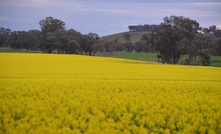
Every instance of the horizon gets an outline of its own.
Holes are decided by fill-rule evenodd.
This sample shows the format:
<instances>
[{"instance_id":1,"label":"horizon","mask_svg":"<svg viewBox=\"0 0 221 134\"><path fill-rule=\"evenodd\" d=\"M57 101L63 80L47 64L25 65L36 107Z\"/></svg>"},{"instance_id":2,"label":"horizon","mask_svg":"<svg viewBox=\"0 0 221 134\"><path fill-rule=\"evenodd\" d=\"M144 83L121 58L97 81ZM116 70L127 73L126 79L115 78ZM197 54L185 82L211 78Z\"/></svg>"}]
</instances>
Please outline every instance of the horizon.
<instances>
[{"instance_id":1,"label":"horizon","mask_svg":"<svg viewBox=\"0 0 221 134\"><path fill-rule=\"evenodd\" d=\"M156 2L152 0L136 0L127 0L129 1L121 0L114 0L110 1L106 0L98 0L92 1L86 0L82 1L78 0L66 0L62 1L56 0L28 0L30 1L22 0L2 0L0 3L0 27L8 28L15 31L41 30L40 28L39 21L44 19L49 16L51 16L65 22L66 29L74 29L82 33L82 34L86 34L91 32L96 33L100 36L105 36L118 33L130 31L128 29L128 25L160 24L163 20L164 17L173 15L178 16L183 16L195 20L199 23L201 27L207 27L214 25L218 26L216 27L221 29L221 1L217 0L210 1L206 0L196 0L178 1L178 2L174 0L170 1L161 0Z\"/></svg>"}]
</instances>

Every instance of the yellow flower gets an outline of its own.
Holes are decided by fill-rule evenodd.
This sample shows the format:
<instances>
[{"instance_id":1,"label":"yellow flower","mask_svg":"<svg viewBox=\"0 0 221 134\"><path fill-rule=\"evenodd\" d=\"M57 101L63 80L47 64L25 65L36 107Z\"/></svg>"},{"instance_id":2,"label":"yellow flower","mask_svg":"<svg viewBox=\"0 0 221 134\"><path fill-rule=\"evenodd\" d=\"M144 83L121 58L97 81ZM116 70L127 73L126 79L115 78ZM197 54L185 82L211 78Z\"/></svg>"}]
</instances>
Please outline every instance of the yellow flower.
<instances>
[{"instance_id":1,"label":"yellow flower","mask_svg":"<svg viewBox=\"0 0 221 134\"><path fill-rule=\"evenodd\" d=\"M27 54L14 54L0 53L0 133L14 133L18 132L25 133L133 133L212 133L221 133L221 127L220 122L221 114L221 104L220 100L221 88L221 68L171 65L166 65L120 59L72 55Z\"/></svg>"}]
</instances>

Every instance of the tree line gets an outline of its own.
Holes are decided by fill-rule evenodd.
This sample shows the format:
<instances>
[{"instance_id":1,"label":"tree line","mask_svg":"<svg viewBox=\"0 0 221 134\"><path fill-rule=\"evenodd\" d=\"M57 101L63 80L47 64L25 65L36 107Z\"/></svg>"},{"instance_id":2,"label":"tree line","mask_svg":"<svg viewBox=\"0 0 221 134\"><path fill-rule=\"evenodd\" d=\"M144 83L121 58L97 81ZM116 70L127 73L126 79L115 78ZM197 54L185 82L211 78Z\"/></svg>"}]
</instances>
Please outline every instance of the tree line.
<instances>
[{"instance_id":1,"label":"tree line","mask_svg":"<svg viewBox=\"0 0 221 134\"><path fill-rule=\"evenodd\" d=\"M44 53L54 53L77 54L83 54L94 55L98 53L104 56L109 56L112 52L117 51L125 51L130 52L135 51L139 52L143 51L148 52L143 42L138 42L134 44L130 42L122 43L119 42L119 39L109 40L104 38L100 38L98 34L94 33L83 34L73 29L65 29L65 22L55 18L49 16L39 22L41 30L17 31L11 31L10 29L1 27L0 30L0 47L10 48L15 49L24 49L30 51L41 51ZM141 48L139 48L142 47L142 51Z\"/></svg>"},{"instance_id":2,"label":"tree line","mask_svg":"<svg viewBox=\"0 0 221 134\"><path fill-rule=\"evenodd\" d=\"M79 32L74 29L66 29L65 22L55 18L49 16L39 22L41 30L18 31L11 31L10 29L1 27L0 30L0 47L16 49L24 49L30 51L41 51L44 53L49 53L72 54L82 54L95 55L97 52L105 56L109 56L113 51L122 51L126 50L125 46L118 42L118 39L113 40L109 40L102 38L100 38L98 34L94 33L83 34Z\"/></svg>"},{"instance_id":3,"label":"tree line","mask_svg":"<svg viewBox=\"0 0 221 134\"><path fill-rule=\"evenodd\" d=\"M1 27L0 30L0 47L6 47L16 49L24 49L34 51L41 51L45 53L55 53L78 54L86 54L90 55L101 54L105 56L109 56L112 52L119 51L134 52L132 51L141 52L145 52L158 53L159 60L163 63L174 64L178 63L182 55L187 55L188 58L185 60L184 64L194 65L196 64L209 65L210 63L211 55L221 55L221 30L215 26L211 26L208 28L201 28L198 22L182 16L175 16L165 17L160 25L147 25L129 26L130 31L142 31L149 30L149 32L142 35L142 37L140 41L132 43L131 39L130 34L124 34L123 37L127 42L123 43L119 42L119 39L109 40L102 37L100 38L98 34L94 33L83 34L73 29L66 29L65 22L55 18L49 16L39 22L41 30L17 31L11 31L10 29Z\"/></svg>"},{"instance_id":4,"label":"tree line","mask_svg":"<svg viewBox=\"0 0 221 134\"><path fill-rule=\"evenodd\" d=\"M157 29L158 25L152 24L153 25L145 24L143 25L132 25L128 26L129 31L134 32L147 31L153 31L156 27Z\"/></svg>"},{"instance_id":5,"label":"tree line","mask_svg":"<svg viewBox=\"0 0 221 134\"><path fill-rule=\"evenodd\" d=\"M92 33L86 34L84 35L77 31L73 29L68 29L68 31L65 27L65 23L62 21L58 19L51 17L46 17L46 18L40 21L39 24L41 28L41 31L37 30L23 31L11 31L10 29L1 27L0 30L0 47L9 47L15 49L25 49L35 51L41 51L45 53L62 53L75 54L80 53L82 54L83 52L91 54L92 50L92 44L97 41L99 37L96 33Z\"/></svg>"},{"instance_id":6,"label":"tree line","mask_svg":"<svg viewBox=\"0 0 221 134\"><path fill-rule=\"evenodd\" d=\"M201 28L198 22L182 16L171 16L169 17L165 17L160 25L149 34L144 34L142 38L144 40L154 48L159 55L158 56L162 61L164 63L174 64L178 63L182 55L186 55L189 57L185 60L184 64L192 65L199 64L206 65L210 65L211 55L221 55L221 30L212 25L208 28Z\"/></svg>"}]
</instances>

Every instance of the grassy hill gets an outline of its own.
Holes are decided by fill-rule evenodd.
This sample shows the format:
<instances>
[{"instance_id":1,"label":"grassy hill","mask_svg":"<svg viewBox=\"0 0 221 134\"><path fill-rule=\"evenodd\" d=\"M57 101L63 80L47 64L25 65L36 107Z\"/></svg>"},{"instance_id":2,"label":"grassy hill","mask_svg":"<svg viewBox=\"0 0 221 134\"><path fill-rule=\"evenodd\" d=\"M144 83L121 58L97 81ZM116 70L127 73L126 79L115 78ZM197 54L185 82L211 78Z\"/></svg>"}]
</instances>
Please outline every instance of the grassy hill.
<instances>
[{"instance_id":1,"label":"grassy hill","mask_svg":"<svg viewBox=\"0 0 221 134\"><path fill-rule=\"evenodd\" d=\"M113 52L111 56L112 57L119 58L130 59L146 61L157 62L157 54L151 53L147 53L127 52ZM131 42L133 43L141 40L143 34L147 33L149 32L121 32L123 33L119 33L106 36L102 37L103 38L111 41L112 40L119 39L119 42L123 43L127 42L126 41L124 37L124 34L130 34L131 38ZM221 56L211 56L211 66L221 67ZM183 64L184 60L188 57L185 56L182 56L179 63L177 64Z\"/></svg>"},{"instance_id":2,"label":"grassy hill","mask_svg":"<svg viewBox=\"0 0 221 134\"><path fill-rule=\"evenodd\" d=\"M106 36L102 37L103 38L108 40L112 40L119 39L119 42L123 43L127 42L126 41L124 37L124 34L130 34L132 43L139 41L140 41L143 34L147 33L149 32L121 32L123 33L119 33Z\"/></svg>"}]
</instances>

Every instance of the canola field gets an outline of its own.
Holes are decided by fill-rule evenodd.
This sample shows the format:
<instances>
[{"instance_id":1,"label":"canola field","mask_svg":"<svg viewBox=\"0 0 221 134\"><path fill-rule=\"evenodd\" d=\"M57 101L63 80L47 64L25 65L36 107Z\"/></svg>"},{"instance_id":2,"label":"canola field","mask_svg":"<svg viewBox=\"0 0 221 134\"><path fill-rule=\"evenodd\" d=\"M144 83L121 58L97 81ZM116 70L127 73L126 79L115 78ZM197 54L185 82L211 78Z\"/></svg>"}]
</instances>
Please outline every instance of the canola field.
<instances>
[{"instance_id":1,"label":"canola field","mask_svg":"<svg viewBox=\"0 0 221 134\"><path fill-rule=\"evenodd\" d=\"M146 134L150 133L155 134L171 134L189 134L193 133L200 134L217 134L221 133L221 68L193 66L166 65L129 60L75 55L37 54L32 54L0 53L0 134L29 133L62 133L66 134L71 133L75 134L82 133L96 134L101 133L109 134L122 133Z\"/></svg>"}]
</instances>

